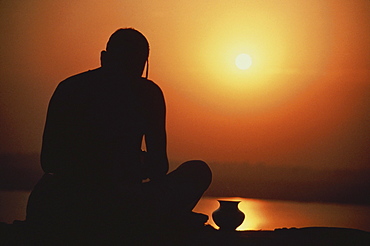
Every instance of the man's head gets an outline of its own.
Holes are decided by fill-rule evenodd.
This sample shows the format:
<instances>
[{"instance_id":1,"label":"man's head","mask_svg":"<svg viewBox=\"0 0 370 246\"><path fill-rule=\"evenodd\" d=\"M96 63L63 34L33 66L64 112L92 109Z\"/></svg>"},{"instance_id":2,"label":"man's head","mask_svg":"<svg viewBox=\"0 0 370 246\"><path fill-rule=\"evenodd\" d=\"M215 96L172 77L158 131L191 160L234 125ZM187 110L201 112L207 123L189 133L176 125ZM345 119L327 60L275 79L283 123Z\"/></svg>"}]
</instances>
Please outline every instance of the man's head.
<instances>
[{"instance_id":1,"label":"man's head","mask_svg":"<svg viewBox=\"0 0 370 246\"><path fill-rule=\"evenodd\" d=\"M149 55L149 44L146 38L138 31L129 27L124 29L119 29L111 35L108 42L106 47L106 51L101 51L101 66L114 70L118 72L121 71L129 74L141 76L142 73Z\"/></svg>"}]
</instances>

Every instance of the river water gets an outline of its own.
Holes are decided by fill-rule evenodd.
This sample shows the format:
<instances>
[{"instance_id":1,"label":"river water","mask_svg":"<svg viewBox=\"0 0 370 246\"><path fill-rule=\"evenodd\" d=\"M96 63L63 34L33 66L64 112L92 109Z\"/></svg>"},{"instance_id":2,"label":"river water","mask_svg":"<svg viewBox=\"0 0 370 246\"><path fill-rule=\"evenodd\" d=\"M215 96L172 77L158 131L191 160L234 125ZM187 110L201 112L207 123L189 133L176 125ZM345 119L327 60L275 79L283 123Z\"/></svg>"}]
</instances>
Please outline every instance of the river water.
<instances>
[{"instance_id":1,"label":"river water","mask_svg":"<svg viewBox=\"0 0 370 246\"><path fill-rule=\"evenodd\" d=\"M226 197L222 198L208 197L203 197L193 211L207 214L210 218L208 223L217 228L212 219L211 213L219 207L218 199L240 201L239 206L240 210L244 212L246 217L242 225L236 229L240 230L272 230L277 228L306 227L316 226L333 227L340 227L358 229L370 231L370 206L352 205L337 204L282 201L264 200L258 199L234 198ZM0 222L12 223L15 220L25 220L25 211L29 192L23 191L0 191Z\"/></svg>"}]
</instances>

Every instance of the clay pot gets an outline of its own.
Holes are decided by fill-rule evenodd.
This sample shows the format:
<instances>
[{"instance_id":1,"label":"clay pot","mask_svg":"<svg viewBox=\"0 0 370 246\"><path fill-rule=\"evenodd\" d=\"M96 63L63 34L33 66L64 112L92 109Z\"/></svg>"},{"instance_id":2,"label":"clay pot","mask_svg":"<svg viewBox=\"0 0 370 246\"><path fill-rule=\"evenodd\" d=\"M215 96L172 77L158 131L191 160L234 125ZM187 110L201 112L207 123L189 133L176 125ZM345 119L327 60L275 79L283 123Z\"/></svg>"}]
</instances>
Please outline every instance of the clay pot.
<instances>
[{"instance_id":1,"label":"clay pot","mask_svg":"<svg viewBox=\"0 0 370 246\"><path fill-rule=\"evenodd\" d=\"M245 216L243 212L239 210L238 205L241 201L234 201L218 200L220 207L212 213L212 217L216 225L220 227L220 230L227 231L234 231L237 227L241 225L244 220Z\"/></svg>"}]
</instances>

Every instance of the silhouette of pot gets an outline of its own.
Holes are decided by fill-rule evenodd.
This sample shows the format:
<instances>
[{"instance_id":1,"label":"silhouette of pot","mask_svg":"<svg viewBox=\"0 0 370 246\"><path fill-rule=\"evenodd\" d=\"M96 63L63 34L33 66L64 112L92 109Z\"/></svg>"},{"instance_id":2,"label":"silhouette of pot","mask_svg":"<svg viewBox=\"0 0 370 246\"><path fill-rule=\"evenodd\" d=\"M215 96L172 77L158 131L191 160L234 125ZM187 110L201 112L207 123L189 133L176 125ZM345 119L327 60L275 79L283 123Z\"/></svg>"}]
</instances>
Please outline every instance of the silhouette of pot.
<instances>
[{"instance_id":1,"label":"silhouette of pot","mask_svg":"<svg viewBox=\"0 0 370 246\"><path fill-rule=\"evenodd\" d=\"M220 230L227 231L233 231L244 221L245 215L242 211L239 210L238 205L241 201L232 201L218 200L219 204L220 204L219 208L212 213L212 217L216 225L220 227Z\"/></svg>"}]
</instances>

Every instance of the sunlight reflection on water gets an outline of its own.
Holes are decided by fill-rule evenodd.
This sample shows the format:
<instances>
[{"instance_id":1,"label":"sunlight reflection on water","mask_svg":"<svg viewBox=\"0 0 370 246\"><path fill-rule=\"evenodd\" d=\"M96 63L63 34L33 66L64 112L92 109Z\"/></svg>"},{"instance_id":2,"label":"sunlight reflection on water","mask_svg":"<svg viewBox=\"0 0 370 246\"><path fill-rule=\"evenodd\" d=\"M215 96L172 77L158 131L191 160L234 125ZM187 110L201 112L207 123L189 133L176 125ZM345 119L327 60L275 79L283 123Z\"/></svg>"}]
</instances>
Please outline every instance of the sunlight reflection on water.
<instances>
[{"instance_id":1,"label":"sunlight reflection on water","mask_svg":"<svg viewBox=\"0 0 370 246\"><path fill-rule=\"evenodd\" d=\"M245 213L245 219L242 225L237 228L237 230L272 230L277 228L306 227L316 226L331 227L341 227L358 229L370 231L370 206L334 204L310 203L283 201L278 201L250 199L236 197L232 198L223 198L203 197L193 211L206 214L210 217L208 223L217 228L218 228L213 221L211 215L219 206L217 199L239 201L241 201L238 208Z\"/></svg>"}]
</instances>

